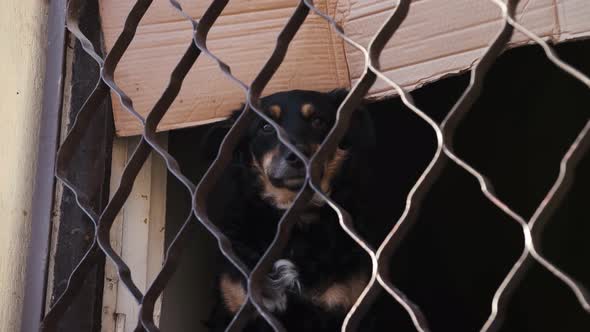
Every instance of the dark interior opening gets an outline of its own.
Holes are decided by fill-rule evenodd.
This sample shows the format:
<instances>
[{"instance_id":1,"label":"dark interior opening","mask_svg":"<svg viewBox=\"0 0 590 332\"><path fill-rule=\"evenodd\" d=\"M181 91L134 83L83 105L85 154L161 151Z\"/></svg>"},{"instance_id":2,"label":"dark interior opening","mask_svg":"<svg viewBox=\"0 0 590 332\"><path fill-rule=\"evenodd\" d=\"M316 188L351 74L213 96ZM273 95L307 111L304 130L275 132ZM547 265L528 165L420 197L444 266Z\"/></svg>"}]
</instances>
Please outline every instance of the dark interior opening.
<instances>
[{"instance_id":1,"label":"dark interior opening","mask_svg":"<svg viewBox=\"0 0 590 332\"><path fill-rule=\"evenodd\" d=\"M456 154L489 178L498 196L527 221L557 178L560 160L590 116L590 92L588 88L549 62L539 46L528 46L508 51L494 65L486 78L483 94L456 130L454 145ZM475 331L480 329L490 313L492 295L524 248L522 233L519 225L486 200L474 178L454 164L449 162L422 203L418 218L391 261L393 283L424 310L433 331ZM378 171L383 180L378 197L383 207L382 216L393 225L404 209L406 195L436 151L433 130L404 106L397 97L372 104L370 108L376 125L380 153ZM191 235L177 271L164 292L161 325L162 331L205 331L200 322L206 319L214 299L214 276L222 258L213 237L200 225ZM570 290L546 270L535 264L522 280L509 302L507 315L501 331L586 331L590 325L590 317L580 306ZM578 165L573 186L543 230L540 253L583 284L590 287L590 241L586 241L590 233L590 153ZM417 105L437 121L441 121L469 83L469 72L439 81L413 92ZM169 149L187 174L196 184L211 160L198 154L198 148L209 126L170 132ZM190 197L176 179L170 176L167 197L167 245L185 219L190 207ZM561 44L556 48L561 58L590 76L590 41ZM395 331L414 331L408 319L402 319Z\"/></svg>"}]
</instances>

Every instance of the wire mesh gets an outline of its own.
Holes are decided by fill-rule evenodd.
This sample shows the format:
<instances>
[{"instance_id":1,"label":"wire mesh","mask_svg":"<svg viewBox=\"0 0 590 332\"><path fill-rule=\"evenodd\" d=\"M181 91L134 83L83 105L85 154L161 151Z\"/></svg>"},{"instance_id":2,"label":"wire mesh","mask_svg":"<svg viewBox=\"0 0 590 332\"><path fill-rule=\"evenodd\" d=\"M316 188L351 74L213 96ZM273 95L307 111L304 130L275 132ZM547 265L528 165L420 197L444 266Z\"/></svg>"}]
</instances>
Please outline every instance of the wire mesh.
<instances>
[{"instance_id":1,"label":"wire mesh","mask_svg":"<svg viewBox=\"0 0 590 332\"><path fill-rule=\"evenodd\" d=\"M70 276L67 287L43 319L42 331L53 331L92 267L105 255L115 264L120 280L130 292L140 308L136 331L159 331L153 319L154 304L176 269L189 226L199 221L217 240L220 250L248 281L247 299L228 327L227 331L240 331L244 326L248 315L255 310L277 331L286 331L279 321L262 304L262 287L264 279L286 244L297 215L315 193L337 213L342 229L371 257L372 273L369 282L346 316L341 331L355 330L381 287L403 306L418 331L429 331L427 319L418 306L391 283L387 274L390 258L411 227L422 198L437 178L443 165L450 161L464 169L479 182L482 194L509 217L521 226L524 237L524 250L495 293L489 318L482 325L481 332L499 329L504 307L513 290L532 262L537 262L569 287L584 310L590 312L590 298L582 286L540 254L535 245L542 225L547 221L570 187L575 166L590 146L590 118L561 161L558 178L529 220L525 220L494 194L486 177L455 154L452 148L452 139L455 129L481 93L483 80L494 61L506 47L515 28L543 47L548 58L557 66L590 88L590 79L559 59L547 43L516 22L514 16L517 0L490 0L502 10L503 26L471 72L471 83L442 123L438 124L415 105L410 94L380 71L379 58L382 50L404 20L411 6L411 0L398 0L395 9L378 31L366 48L349 38L335 20L316 8L312 0L301 0L278 36L273 52L252 83L248 85L232 75L231 68L207 48L207 35L230 0L214 0L198 22L185 12L179 2L170 0L170 4L193 26L193 39L171 74L168 85L145 119L134 109L132 100L118 87L113 77L118 63L132 41L139 23L151 4L152 0L138 0L127 16L124 28L104 60L78 26L80 9L84 1L72 0L68 4L67 27L101 68L95 88L82 107L71 130L58 151L56 177L75 194L77 203L92 221L96 231L92 245ZM404 104L432 128L437 140L437 148L430 162L408 194L404 212L376 251L354 230L350 215L320 189L320 171L324 162L335 150L347 129L352 115L377 79L383 80L398 92ZM206 200L231 160L233 150L255 117L260 117L272 125L280 141L304 162L307 172L305 183L292 205L282 216L274 239L252 271L236 256L229 240L208 216ZM344 41L363 53L366 68L339 108L336 123L315 154L308 158L291 144L284 130L259 108L260 96L283 61L290 43L310 11L324 18ZM223 73L244 91L245 108L223 141L216 158L199 183L195 185L182 173L177 162L155 139L156 128L178 94L184 79L196 61L203 54L216 62ZM191 212L167 249L162 269L144 295L134 282L129 267L110 245L110 228L129 195L139 171L151 153L156 153L165 160L168 170L181 182L193 199ZM145 127L142 136L124 170L119 186L103 211L94 211L88 201L89 195L68 178L69 163L97 108L109 94L112 90L126 111L133 115Z\"/></svg>"}]
</instances>

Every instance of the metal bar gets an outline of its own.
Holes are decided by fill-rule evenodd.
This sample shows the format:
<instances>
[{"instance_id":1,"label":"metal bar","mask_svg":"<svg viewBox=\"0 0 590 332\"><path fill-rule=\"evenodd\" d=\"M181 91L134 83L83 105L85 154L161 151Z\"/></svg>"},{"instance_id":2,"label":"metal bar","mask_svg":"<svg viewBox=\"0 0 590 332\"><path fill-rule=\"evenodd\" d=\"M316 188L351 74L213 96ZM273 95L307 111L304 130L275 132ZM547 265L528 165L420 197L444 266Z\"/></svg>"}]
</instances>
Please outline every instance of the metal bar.
<instances>
[{"instance_id":1,"label":"metal bar","mask_svg":"<svg viewBox=\"0 0 590 332\"><path fill-rule=\"evenodd\" d=\"M111 153L110 149L113 132L112 111L109 102L101 103L99 108L93 110L93 117L80 140L75 142L76 146L65 173L77 185L92 210L100 211L108 200L108 188L105 183L108 179ZM56 298L60 298L68 281L72 279L71 272L86 254L86 250L93 245L94 226L87 216L78 206L71 191L65 189L60 185L63 195L54 207L59 216L58 225L54 225L55 238L53 262L52 280L51 299L48 303L49 308L54 306ZM86 268L75 270L84 276L80 282L69 283L74 287L67 291L76 295L67 307L51 311L50 317L61 310L64 315L60 317L58 324L54 324L54 330L72 330L95 331L100 327L101 292L103 276L104 255L99 251L91 257L92 264L86 264ZM81 42L73 45L70 83L65 81L73 97L67 101L62 118L62 130L65 134L71 127L71 123L80 110L87 96L92 90L92 81L99 73L91 57L86 56ZM97 46L100 41L100 26L98 16L98 3L89 2L79 11L81 25L90 40ZM68 307L67 313L64 309Z\"/></svg>"},{"instance_id":2,"label":"metal bar","mask_svg":"<svg viewBox=\"0 0 590 332\"><path fill-rule=\"evenodd\" d=\"M25 289L21 322L21 332L38 331L44 314L45 294L47 279L47 261L50 244L51 218L53 206L55 153L57 149L59 137L59 128L63 89L63 76L65 53L65 26L66 0L56 0L49 4L48 18L46 71L44 85L43 100L38 147L38 162L35 179L35 187L32 200L31 235L25 278Z\"/></svg>"}]
</instances>

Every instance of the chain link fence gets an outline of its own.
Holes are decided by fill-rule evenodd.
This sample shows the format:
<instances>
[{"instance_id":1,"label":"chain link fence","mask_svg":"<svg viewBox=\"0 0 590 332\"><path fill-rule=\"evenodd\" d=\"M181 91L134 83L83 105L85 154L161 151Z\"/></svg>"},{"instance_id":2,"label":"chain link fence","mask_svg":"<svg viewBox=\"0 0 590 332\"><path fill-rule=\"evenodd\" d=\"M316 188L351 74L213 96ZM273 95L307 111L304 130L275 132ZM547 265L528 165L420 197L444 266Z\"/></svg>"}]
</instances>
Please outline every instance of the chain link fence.
<instances>
[{"instance_id":1,"label":"chain link fence","mask_svg":"<svg viewBox=\"0 0 590 332\"><path fill-rule=\"evenodd\" d=\"M541 228L559 205L572 182L574 168L590 144L590 118L561 160L558 177L531 217L526 219L495 195L486 177L455 153L452 142L455 129L480 95L484 77L497 58L505 49L516 29L541 46L552 63L590 88L590 79L561 60L547 43L516 22L513 16L519 0L490 0L502 10L503 26L471 72L470 84L442 122L438 123L416 106L410 94L380 71L379 58L382 50L404 20L411 7L411 0L399 0L396 7L366 48L352 40L334 20L314 6L311 0L301 0L278 36L274 50L252 83L248 85L232 75L231 68L207 48L207 35L230 0L214 0L198 22L186 13L179 2L170 0L170 4L193 26L194 35L181 59L170 75L168 85L146 118L135 111L132 100L115 84L114 71L134 37L136 30L152 1L138 0L128 14L124 29L107 55L103 59L79 27L79 13L84 1L70 0L68 6L67 28L81 43L84 49L100 67L100 79L80 110L75 122L58 152L56 176L74 195L78 205L91 220L96 230L92 245L70 276L67 287L44 317L42 331L53 331L83 284L87 273L106 255L115 265L121 282L130 292L140 308L137 331L159 331L153 319L155 303L172 276L187 237L187 229L194 223L200 223L217 239L220 250L248 281L247 299L229 326L227 331L237 331L244 327L248 315L256 311L277 331L285 331L284 327L262 304L262 284L289 239L290 231L300 212L313 195L317 195L339 215L341 228L371 257L372 275L366 287L346 316L341 330L361 330L360 322L378 293L384 290L405 309L417 331L429 331L428 320L417 305L390 281L387 273L391 256L404 238L420 208L421 199L429 190L445 164L453 163L465 170L478 181L482 194L495 206L521 227L524 238L524 250L496 291L492 301L490 317L482 323L481 332L499 329L502 315L512 291L533 263L538 263L568 287L584 310L590 313L590 297L581 285L545 258L538 250L537 243ZM430 162L408 194L404 211L379 247L374 249L353 229L350 215L320 189L320 175L324 162L333 153L349 126L351 117L376 80L382 80L395 89L408 109L420 117L436 134L437 148ZM207 198L214 188L231 159L232 152L250 124L258 116L274 127L282 144L292 150L305 164L307 171L306 181L293 204L282 217L278 225L276 237L256 266L250 271L234 252L231 243L210 218L206 208ZM260 96L283 61L290 43L310 12L317 14L329 23L337 35L364 55L365 70L338 110L338 120L316 153L309 158L291 144L283 129L259 108ZM225 76L243 90L245 103L242 114L225 137L215 160L197 185L181 172L179 164L156 139L156 129L178 94L184 79L199 57L214 59ZM168 247L161 270L146 292L142 292L134 282L130 268L111 246L110 231L116 217L128 198L135 180L143 164L153 152L165 160L168 171L181 182L192 198L192 210ZM140 140L126 166L119 186L104 209L97 211L90 203L92 194L80 189L71 177L71 160L79 148L79 142L92 121L96 111L113 91L124 108L145 127Z\"/></svg>"}]
</instances>

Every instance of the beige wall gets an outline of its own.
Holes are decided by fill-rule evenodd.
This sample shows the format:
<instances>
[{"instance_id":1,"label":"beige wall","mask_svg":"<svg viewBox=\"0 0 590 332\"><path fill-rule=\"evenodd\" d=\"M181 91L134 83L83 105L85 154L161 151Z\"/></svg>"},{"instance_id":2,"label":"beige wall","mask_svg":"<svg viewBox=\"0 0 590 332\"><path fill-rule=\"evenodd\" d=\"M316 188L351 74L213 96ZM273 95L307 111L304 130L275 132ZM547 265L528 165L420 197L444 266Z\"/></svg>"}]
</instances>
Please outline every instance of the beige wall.
<instances>
[{"instance_id":1,"label":"beige wall","mask_svg":"<svg viewBox=\"0 0 590 332\"><path fill-rule=\"evenodd\" d=\"M36 159L38 133L45 64L45 38L48 0L0 0L0 210L2 214L0 221L0 331L13 332L19 329L23 298L23 284L26 261L26 250L30 234L31 203Z\"/></svg>"}]
</instances>

